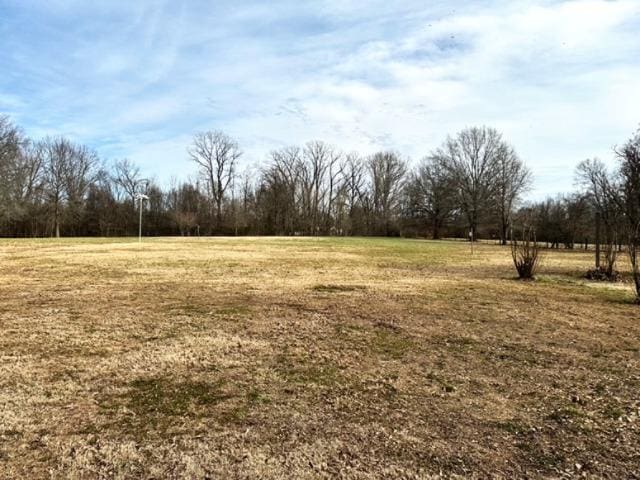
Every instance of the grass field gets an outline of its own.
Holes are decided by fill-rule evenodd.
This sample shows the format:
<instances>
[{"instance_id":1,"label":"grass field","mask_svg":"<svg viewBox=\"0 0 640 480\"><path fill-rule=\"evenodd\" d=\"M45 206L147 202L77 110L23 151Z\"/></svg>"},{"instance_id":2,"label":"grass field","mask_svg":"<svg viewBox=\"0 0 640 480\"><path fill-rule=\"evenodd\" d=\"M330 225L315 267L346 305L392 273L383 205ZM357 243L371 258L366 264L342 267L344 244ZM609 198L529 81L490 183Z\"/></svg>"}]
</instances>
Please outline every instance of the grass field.
<instances>
[{"instance_id":1,"label":"grass field","mask_svg":"<svg viewBox=\"0 0 640 480\"><path fill-rule=\"evenodd\" d=\"M592 253L563 251L547 253L536 282L516 281L508 248L479 245L473 258L466 243L386 239L147 239L141 247L131 239L0 241L0 478L396 478L577 477L640 478L640 307L633 304L631 285L585 282L580 275L592 265Z\"/></svg>"}]
</instances>

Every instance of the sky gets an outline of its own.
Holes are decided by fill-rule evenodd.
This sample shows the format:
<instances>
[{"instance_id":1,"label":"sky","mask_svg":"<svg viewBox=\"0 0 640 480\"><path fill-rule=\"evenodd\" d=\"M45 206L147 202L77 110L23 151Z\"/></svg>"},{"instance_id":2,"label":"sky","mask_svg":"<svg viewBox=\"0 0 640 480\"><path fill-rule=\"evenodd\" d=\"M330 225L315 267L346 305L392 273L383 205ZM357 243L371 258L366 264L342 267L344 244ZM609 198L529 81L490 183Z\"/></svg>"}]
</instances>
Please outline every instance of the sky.
<instances>
[{"instance_id":1,"label":"sky","mask_svg":"<svg viewBox=\"0 0 640 480\"><path fill-rule=\"evenodd\" d=\"M243 152L243 168L259 168L273 149L322 139L347 152L357 151L364 155L380 150L395 150L415 164L450 136L467 127L484 124L499 129L534 173L534 186L528 197L537 199L574 189L574 167L585 158L598 157L613 164L613 148L628 139L640 125L640 0L578 0L574 1L478 0L473 1L355 0L274 1L152 0L0 0L0 114L7 114L33 138L59 134L94 148L103 159L128 158L138 164L146 175L164 183L194 177L197 168L188 160L187 149L196 131L221 130L238 140Z\"/></svg>"}]
</instances>

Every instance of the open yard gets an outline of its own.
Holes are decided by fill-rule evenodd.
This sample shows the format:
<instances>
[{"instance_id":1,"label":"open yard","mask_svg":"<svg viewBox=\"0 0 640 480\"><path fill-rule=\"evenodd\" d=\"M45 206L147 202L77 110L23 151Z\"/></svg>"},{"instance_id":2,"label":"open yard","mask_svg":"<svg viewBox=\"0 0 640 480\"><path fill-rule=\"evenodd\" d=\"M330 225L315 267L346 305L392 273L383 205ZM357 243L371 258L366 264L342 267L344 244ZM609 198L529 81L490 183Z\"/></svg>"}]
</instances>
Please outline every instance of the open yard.
<instances>
[{"instance_id":1,"label":"open yard","mask_svg":"<svg viewBox=\"0 0 640 480\"><path fill-rule=\"evenodd\" d=\"M592 254L579 251L546 252L537 281L517 282L508 249L492 245L478 245L472 258L468 243L387 239L197 238L189 239L146 239L142 246L130 239L0 241L0 478L308 478L571 477L640 478L640 307L633 304L632 285L586 282L580 276L592 264Z\"/></svg>"}]
</instances>

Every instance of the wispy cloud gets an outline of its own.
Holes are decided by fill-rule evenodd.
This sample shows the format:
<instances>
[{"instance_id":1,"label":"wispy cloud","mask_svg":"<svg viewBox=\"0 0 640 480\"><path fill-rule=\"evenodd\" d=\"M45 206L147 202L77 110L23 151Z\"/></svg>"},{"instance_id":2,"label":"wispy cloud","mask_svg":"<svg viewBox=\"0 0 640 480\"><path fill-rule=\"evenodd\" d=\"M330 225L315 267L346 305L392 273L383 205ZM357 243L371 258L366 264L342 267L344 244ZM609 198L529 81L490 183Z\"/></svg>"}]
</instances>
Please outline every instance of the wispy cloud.
<instances>
[{"instance_id":1,"label":"wispy cloud","mask_svg":"<svg viewBox=\"0 0 640 480\"><path fill-rule=\"evenodd\" d=\"M260 162L271 148L321 138L347 149L365 152L391 147L415 159L424 156L449 134L473 124L489 124L501 129L535 171L537 196L571 188L574 165L587 156L611 157L611 146L624 140L639 124L640 4L634 0L517 1L441 2L426 7L422 1L371 1L364 8L362 2L329 0L310 3L289 1L265 2L147 1L106 2L6 0L0 3L0 31L5 47L0 54L0 106L35 136L45 132L69 135L95 146L103 156L129 157L160 178L183 176L190 170L185 150L194 131L221 127L243 143L246 163Z\"/></svg>"}]
</instances>

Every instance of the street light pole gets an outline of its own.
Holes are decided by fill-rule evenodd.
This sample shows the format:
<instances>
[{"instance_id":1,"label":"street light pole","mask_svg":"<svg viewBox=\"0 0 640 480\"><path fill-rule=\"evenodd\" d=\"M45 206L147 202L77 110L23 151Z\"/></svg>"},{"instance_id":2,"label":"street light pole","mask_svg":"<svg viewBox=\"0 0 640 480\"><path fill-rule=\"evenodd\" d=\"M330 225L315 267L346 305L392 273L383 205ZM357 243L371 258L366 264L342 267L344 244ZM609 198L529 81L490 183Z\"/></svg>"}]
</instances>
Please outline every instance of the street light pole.
<instances>
[{"instance_id":1,"label":"street light pole","mask_svg":"<svg viewBox=\"0 0 640 480\"><path fill-rule=\"evenodd\" d=\"M136 197L139 201L139 243L143 242L142 241L142 216L143 202L144 200L148 200L149 198L148 196L140 193L139 192L136 196Z\"/></svg>"}]
</instances>

